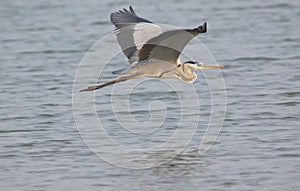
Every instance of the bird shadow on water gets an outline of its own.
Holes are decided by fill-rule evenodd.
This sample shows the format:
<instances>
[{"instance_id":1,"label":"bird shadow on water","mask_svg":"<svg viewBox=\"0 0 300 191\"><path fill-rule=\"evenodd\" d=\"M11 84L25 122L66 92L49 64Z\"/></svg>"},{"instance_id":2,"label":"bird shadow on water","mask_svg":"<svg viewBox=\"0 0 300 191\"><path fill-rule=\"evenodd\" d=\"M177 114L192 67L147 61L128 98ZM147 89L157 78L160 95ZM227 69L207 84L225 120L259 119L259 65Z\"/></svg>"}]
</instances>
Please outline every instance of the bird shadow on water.
<instances>
[{"instance_id":1,"label":"bird shadow on water","mask_svg":"<svg viewBox=\"0 0 300 191\"><path fill-rule=\"evenodd\" d=\"M188 151L184 151L174 156L173 158L169 158L169 160L166 160L166 158L169 155L165 153L171 153L176 151L168 150L163 150L157 151L154 153L153 151L150 156L149 154L144 160L136 160L136 162L143 163L143 162L156 161L167 161L164 163L160 163L162 164L151 168L155 171L162 171L167 170L168 172L173 171L172 174L178 174L182 175L186 174L188 175L188 171L193 169L197 167L207 167L209 164L204 160L205 156L200 154L198 149L194 148L196 149L191 149ZM187 172L184 172L185 169Z\"/></svg>"},{"instance_id":2,"label":"bird shadow on water","mask_svg":"<svg viewBox=\"0 0 300 191\"><path fill-rule=\"evenodd\" d=\"M179 181L182 181L182 178L187 177L194 177L196 176L202 179L205 179L210 180L210 176L208 172L209 162L210 161L205 160L205 156L200 154L199 153L198 149L194 149L194 150L185 151L177 155L169 161L166 163L156 167L151 168L152 172L155 176L161 176L163 177L159 180L162 182L175 183Z\"/></svg>"}]
</instances>

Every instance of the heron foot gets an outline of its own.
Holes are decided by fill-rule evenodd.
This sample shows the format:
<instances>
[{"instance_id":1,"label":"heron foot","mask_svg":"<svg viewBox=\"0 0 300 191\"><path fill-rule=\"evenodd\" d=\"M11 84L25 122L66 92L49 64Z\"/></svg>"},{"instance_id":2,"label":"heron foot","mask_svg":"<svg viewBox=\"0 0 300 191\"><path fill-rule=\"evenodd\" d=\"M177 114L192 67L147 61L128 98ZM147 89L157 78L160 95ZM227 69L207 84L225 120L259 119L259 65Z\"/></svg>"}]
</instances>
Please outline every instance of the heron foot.
<instances>
[{"instance_id":1,"label":"heron foot","mask_svg":"<svg viewBox=\"0 0 300 191\"><path fill-rule=\"evenodd\" d=\"M95 86L91 86L85 89L80 90L80 92L87 91L93 91L99 88L98 87L96 84Z\"/></svg>"}]
</instances>

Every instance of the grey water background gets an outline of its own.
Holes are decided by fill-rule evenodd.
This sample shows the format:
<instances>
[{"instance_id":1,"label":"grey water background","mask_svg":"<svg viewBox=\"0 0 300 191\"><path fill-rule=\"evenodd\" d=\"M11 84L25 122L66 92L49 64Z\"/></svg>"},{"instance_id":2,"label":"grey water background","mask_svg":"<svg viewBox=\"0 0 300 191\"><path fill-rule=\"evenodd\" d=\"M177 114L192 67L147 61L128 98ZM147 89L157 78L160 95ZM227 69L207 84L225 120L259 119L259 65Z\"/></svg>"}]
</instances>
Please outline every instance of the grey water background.
<instances>
[{"instance_id":1,"label":"grey water background","mask_svg":"<svg viewBox=\"0 0 300 191\"><path fill-rule=\"evenodd\" d=\"M0 1L0 82L1 86L0 95L0 182L1 190L147 190L296 190L300 185L298 178L300 174L299 106L300 102L300 36L299 32L300 6L299 1L208 1L135 1L129 3L125 1ZM92 153L81 138L75 124L72 108L72 89L75 72L83 56L92 44L113 28L109 21L109 13L130 5L134 6L138 14L155 22L191 28L208 21L208 33L200 37L214 56L217 62L225 67L222 71L226 85L227 97L227 112L222 130L216 142L204 157L192 152L187 152L160 166L145 170L133 170L115 167L101 160ZM209 97L203 76L199 72L199 91L203 92L201 101ZM209 103L204 103L202 110L209 109ZM205 115L201 116L204 120L208 120L209 110ZM110 100L109 95L105 93L103 99Z\"/></svg>"}]
</instances>

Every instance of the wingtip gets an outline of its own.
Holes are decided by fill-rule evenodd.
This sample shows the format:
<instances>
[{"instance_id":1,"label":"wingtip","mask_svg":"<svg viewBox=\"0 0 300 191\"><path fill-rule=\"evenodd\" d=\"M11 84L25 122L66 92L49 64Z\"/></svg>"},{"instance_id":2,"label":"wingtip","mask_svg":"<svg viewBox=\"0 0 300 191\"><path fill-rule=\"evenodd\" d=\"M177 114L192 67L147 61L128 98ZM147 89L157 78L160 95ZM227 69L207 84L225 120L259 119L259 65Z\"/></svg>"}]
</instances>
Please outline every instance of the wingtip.
<instances>
[{"instance_id":1,"label":"wingtip","mask_svg":"<svg viewBox=\"0 0 300 191\"><path fill-rule=\"evenodd\" d=\"M129 11L130 9L131 14L136 15L136 14L132 6L129 6Z\"/></svg>"},{"instance_id":2,"label":"wingtip","mask_svg":"<svg viewBox=\"0 0 300 191\"><path fill-rule=\"evenodd\" d=\"M136 14L132 6L129 6L129 10L126 8L121 9L116 12L111 13L113 14L119 14L130 13L134 15L136 15Z\"/></svg>"},{"instance_id":3,"label":"wingtip","mask_svg":"<svg viewBox=\"0 0 300 191\"><path fill-rule=\"evenodd\" d=\"M203 25L198 27L197 29L198 29L200 33L206 33L207 31L207 24L205 21Z\"/></svg>"}]
</instances>

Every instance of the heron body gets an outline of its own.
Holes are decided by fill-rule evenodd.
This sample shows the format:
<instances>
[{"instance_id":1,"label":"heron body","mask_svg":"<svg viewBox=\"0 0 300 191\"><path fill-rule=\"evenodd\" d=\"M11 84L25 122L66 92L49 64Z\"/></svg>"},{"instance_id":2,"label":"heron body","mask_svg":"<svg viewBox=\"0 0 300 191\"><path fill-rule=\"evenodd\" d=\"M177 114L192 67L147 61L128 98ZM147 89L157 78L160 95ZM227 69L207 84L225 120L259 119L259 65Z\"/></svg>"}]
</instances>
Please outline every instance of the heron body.
<instances>
[{"instance_id":1,"label":"heron body","mask_svg":"<svg viewBox=\"0 0 300 191\"><path fill-rule=\"evenodd\" d=\"M121 71L113 72L116 74L126 75L130 74L134 75L136 74L140 74L140 77L165 78L178 78L185 82L190 83L194 82L198 76L194 73L193 69L190 64L184 63L183 64L181 60L179 60L176 64L165 61L159 60L147 60L147 61L140 63L135 66L126 68L125 69L121 69Z\"/></svg>"},{"instance_id":2,"label":"heron body","mask_svg":"<svg viewBox=\"0 0 300 191\"><path fill-rule=\"evenodd\" d=\"M113 74L122 75L122 77L100 85L91 86L80 91L91 91L99 89L112 84L140 77L161 78L177 78L188 83L193 83L197 78L197 74L193 71L197 70L211 68L223 68L223 66L217 65L205 65L201 63L192 61L184 62L180 59L180 55L187 43L200 33L207 33L207 23L193 29L181 29L162 32L160 27L152 22L138 16L137 15L131 6L130 6L129 10L125 9L115 12L111 14L111 21L115 26L116 35L123 52L128 59L129 65L126 67L113 72Z\"/></svg>"}]
</instances>

